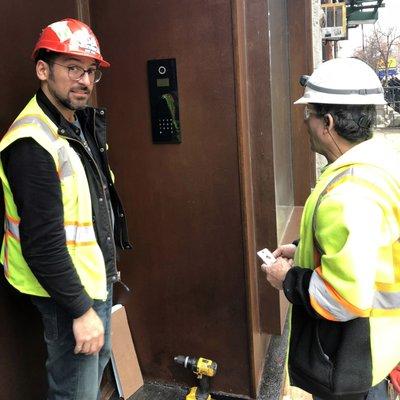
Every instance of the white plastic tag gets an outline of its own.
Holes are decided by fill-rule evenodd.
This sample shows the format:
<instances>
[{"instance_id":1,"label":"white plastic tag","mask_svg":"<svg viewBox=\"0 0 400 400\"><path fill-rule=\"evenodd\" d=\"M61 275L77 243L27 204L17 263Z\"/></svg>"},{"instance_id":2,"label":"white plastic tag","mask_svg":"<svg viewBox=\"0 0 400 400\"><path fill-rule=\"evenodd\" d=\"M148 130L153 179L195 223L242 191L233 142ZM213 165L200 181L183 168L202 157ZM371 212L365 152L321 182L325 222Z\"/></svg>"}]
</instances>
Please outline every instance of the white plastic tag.
<instances>
[{"instance_id":1,"label":"white plastic tag","mask_svg":"<svg viewBox=\"0 0 400 400\"><path fill-rule=\"evenodd\" d=\"M263 249L257 252L257 254L267 266L271 266L276 260L272 253L266 248Z\"/></svg>"}]
</instances>

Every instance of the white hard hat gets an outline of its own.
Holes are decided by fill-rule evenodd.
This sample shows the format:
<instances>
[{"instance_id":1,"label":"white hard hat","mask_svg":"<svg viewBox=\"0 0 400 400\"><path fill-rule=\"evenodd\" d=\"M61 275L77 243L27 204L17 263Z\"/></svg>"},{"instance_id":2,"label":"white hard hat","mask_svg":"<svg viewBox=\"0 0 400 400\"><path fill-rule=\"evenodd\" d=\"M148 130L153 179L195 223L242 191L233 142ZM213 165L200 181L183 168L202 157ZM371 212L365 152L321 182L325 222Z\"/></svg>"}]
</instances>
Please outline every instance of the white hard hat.
<instances>
[{"instance_id":1,"label":"white hard hat","mask_svg":"<svg viewBox=\"0 0 400 400\"><path fill-rule=\"evenodd\" d=\"M338 58L324 62L314 71L310 77L304 75L299 82L305 87L304 95L293 104L321 103L322 104L377 105L385 105L384 92L380 81L377 75L372 68L362 61L354 58Z\"/></svg>"}]
</instances>

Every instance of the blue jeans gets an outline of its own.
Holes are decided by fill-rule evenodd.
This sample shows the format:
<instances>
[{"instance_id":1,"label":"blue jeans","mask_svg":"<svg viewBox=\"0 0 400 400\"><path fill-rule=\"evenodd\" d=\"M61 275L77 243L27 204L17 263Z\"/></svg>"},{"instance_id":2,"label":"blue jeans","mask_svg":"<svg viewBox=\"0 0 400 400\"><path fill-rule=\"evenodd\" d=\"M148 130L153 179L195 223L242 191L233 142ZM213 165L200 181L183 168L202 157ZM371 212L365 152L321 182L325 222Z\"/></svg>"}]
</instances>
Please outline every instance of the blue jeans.
<instances>
[{"instance_id":1,"label":"blue jeans","mask_svg":"<svg viewBox=\"0 0 400 400\"><path fill-rule=\"evenodd\" d=\"M364 400L388 400L388 387L387 382L388 381L384 380L378 384L374 386L369 390L367 395ZM313 396L313 400L324 400L321 398L317 397ZM347 398L343 397L344 400ZM337 398L340 399L340 397Z\"/></svg>"},{"instance_id":2,"label":"blue jeans","mask_svg":"<svg viewBox=\"0 0 400 400\"><path fill-rule=\"evenodd\" d=\"M112 284L108 288L108 296L106 301L95 300L93 306L103 323L105 331L104 345L98 354L94 355L74 354L75 340L72 329L72 318L50 298L45 298L33 296L31 298L33 303L38 309L41 314L44 328L44 337L47 347L48 357L46 363L48 382L48 395L47 400L100 400L100 383L104 369L110 358L111 352L110 324L112 301Z\"/></svg>"}]
</instances>

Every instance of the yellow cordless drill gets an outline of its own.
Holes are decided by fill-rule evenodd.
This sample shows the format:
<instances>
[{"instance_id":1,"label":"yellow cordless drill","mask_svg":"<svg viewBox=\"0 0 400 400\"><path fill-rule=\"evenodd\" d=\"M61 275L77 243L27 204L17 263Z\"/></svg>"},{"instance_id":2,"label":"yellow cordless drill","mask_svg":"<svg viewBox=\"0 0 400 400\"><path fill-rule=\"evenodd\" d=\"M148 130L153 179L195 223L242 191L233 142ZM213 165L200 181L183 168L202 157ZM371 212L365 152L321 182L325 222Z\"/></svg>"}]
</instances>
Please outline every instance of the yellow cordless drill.
<instances>
[{"instance_id":1,"label":"yellow cordless drill","mask_svg":"<svg viewBox=\"0 0 400 400\"><path fill-rule=\"evenodd\" d=\"M190 368L196 375L199 380L199 387L192 387L186 397L186 400L212 400L210 393L210 378L215 376L217 369L217 365L214 361L203 358L198 358L186 356L179 355L174 358L175 363L182 365L186 368Z\"/></svg>"}]
</instances>

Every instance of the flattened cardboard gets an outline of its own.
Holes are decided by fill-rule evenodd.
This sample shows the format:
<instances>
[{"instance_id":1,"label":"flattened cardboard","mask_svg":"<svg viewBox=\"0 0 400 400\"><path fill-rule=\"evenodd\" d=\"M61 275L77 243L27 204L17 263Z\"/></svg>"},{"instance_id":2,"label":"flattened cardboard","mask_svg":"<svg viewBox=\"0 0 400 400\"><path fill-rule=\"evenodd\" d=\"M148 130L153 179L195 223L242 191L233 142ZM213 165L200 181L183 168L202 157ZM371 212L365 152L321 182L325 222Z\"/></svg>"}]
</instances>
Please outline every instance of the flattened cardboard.
<instances>
[{"instance_id":1,"label":"flattened cardboard","mask_svg":"<svg viewBox=\"0 0 400 400\"><path fill-rule=\"evenodd\" d=\"M112 307L111 328L112 353L111 359L118 390L120 398L127 399L139 389L144 383L134 346L127 318L125 307L120 304L118 304Z\"/></svg>"}]
</instances>

